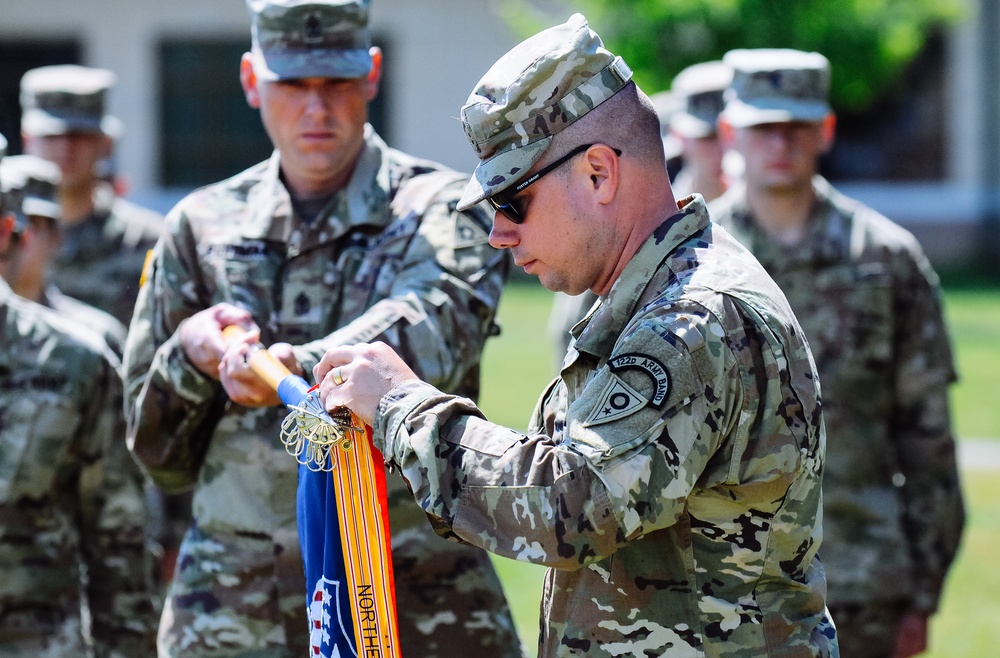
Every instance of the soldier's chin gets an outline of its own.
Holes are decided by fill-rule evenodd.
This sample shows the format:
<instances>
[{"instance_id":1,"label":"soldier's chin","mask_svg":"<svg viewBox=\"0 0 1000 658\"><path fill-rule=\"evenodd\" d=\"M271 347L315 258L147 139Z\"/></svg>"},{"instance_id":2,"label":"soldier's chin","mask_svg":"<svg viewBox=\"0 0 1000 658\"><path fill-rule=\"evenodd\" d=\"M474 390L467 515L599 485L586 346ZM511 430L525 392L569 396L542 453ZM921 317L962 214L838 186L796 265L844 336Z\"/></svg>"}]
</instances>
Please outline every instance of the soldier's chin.
<instances>
[{"instance_id":1,"label":"soldier's chin","mask_svg":"<svg viewBox=\"0 0 1000 658\"><path fill-rule=\"evenodd\" d=\"M579 294L576 292L570 292L573 288L566 276L542 268L536 260L524 267L525 271L538 277L540 284L547 289L554 292L563 292L572 295ZM534 272L529 272L528 266L533 265Z\"/></svg>"},{"instance_id":2,"label":"soldier's chin","mask_svg":"<svg viewBox=\"0 0 1000 658\"><path fill-rule=\"evenodd\" d=\"M811 182L812 175L804 175L795 171L791 167L781 166L776 166L768 168L764 182L765 187L773 192L794 191Z\"/></svg>"}]
</instances>

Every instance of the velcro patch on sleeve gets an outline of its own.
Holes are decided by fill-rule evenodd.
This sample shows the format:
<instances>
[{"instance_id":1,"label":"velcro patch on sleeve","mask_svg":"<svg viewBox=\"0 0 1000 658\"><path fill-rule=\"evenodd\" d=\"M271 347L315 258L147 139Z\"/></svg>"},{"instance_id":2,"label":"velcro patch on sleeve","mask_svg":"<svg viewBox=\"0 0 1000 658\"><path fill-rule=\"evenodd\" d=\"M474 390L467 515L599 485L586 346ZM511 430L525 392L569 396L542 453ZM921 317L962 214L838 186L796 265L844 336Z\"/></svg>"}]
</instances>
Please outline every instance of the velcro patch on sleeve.
<instances>
[{"instance_id":1,"label":"velcro patch on sleeve","mask_svg":"<svg viewBox=\"0 0 1000 658\"><path fill-rule=\"evenodd\" d=\"M645 407L649 400L616 376L612 375L600 398L600 402L594 406L590 415L584 419L584 424L588 426L596 425L624 418Z\"/></svg>"},{"instance_id":2,"label":"velcro patch on sleeve","mask_svg":"<svg viewBox=\"0 0 1000 658\"><path fill-rule=\"evenodd\" d=\"M567 416L567 434L578 450L598 461L616 456L642 445L657 436L666 422L705 391L699 371L685 343L654 325L647 325L620 342L621 351L611 356L606 366L598 370L570 406Z\"/></svg>"},{"instance_id":3,"label":"velcro patch on sleeve","mask_svg":"<svg viewBox=\"0 0 1000 658\"><path fill-rule=\"evenodd\" d=\"M654 385L654 390L648 401L651 407L662 408L670 390L670 376L665 366L657 359L645 354L634 352L615 356L609 360L608 365L613 373L618 373L625 370L634 370L645 373L651 378Z\"/></svg>"}]
</instances>

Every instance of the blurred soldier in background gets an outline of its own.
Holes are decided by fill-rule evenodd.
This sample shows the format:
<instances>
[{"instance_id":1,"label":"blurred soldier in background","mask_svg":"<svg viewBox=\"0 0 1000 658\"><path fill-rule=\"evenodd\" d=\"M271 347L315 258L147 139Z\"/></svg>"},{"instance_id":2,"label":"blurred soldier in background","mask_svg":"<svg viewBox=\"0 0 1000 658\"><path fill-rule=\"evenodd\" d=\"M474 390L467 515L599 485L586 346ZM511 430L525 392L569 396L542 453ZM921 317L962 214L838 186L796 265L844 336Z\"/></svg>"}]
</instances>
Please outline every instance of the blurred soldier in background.
<instances>
[{"instance_id":1,"label":"blurred soldier in background","mask_svg":"<svg viewBox=\"0 0 1000 658\"><path fill-rule=\"evenodd\" d=\"M21 80L22 136L25 152L55 163L62 172L58 193L61 232L59 249L50 271L54 292L53 304L61 304L64 311L72 311L66 296L113 315L125 327L130 321L146 257L162 231L162 216L118 197L112 182L107 179L107 163L111 161L114 143L122 134L121 122L106 112L107 96L117 80L111 71L74 65L41 66L26 73ZM155 520L153 532L162 552L158 576L161 580L172 571L176 551L190 517L190 496L166 496L151 490L150 499Z\"/></svg>"},{"instance_id":2,"label":"blurred soldier in background","mask_svg":"<svg viewBox=\"0 0 1000 658\"><path fill-rule=\"evenodd\" d=\"M59 168L54 164L32 155L7 156L0 164L0 178L12 212L23 215L25 226L19 237L20 247L8 264L6 279L13 291L20 296L48 307L64 315L101 335L115 354L121 358L125 340L125 327L109 314L63 294L51 281L51 264L59 250L61 239L60 225L61 209L58 202Z\"/></svg>"},{"instance_id":3,"label":"blurred soldier in background","mask_svg":"<svg viewBox=\"0 0 1000 658\"><path fill-rule=\"evenodd\" d=\"M270 159L226 181L195 191L169 213L166 234L156 250L130 327L126 356L132 449L158 483L172 490L194 489L194 522L186 535L161 622L159 656L320 656L323 646L311 646L306 603L324 583L322 573L305 574L296 525L297 466L278 440L285 409L271 389L248 369L245 342L227 346L220 331L232 323L252 330L294 373L307 374L328 347L379 338L399 348L421 374L447 389L477 396L481 348L494 326L493 317L510 262L488 244L489 219L481 207L456 212L465 176L389 148L367 123L368 102L378 93L383 53L371 46L367 0L247 0L252 18L252 50L242 58L240 73L248 104L257 109L276 150ZM393 555L403 655L419 658L521 656L521 650L500 584L486 552L437 538L396 473L388 475Z\"/></svg>"},{"instance_id":4,"label":"blurred soldier in background","mask_svg":"<svg viewBox=\"0 0 1000 658\"><path fill-rule=\"evenodd\" d=\"M716 123L724 104L723 93L728 87L732 78L732 70L722 62L714 61L696 64L682 70L672 82L671 92L683 102L681 110L673 114L669 121L669 132L680 142L683 167L673 179L671 184L678 199L693 193L701 194L708 203L724 193L728 184L723 169L723 149L718 139Z\"/></svg>"},{"instance_id":5,"label":"blurred soldier in background","mask_svg":"<svg viewBox=\"0 0 1000 658\"><path fill-rule=\"evenodd\" d=\"M0 575L0 655L12 658L117 658L152 655L156 626L149 559L145 547L145 514L140 473L124 446L118 359L95 333L39 305L16 296L0 277ZM23 232L29 229L27 215L7 212L0 196L0 274L18 256Z\"/></svg>"},{"instance_id":6,"label":"blurred soldier in background","mask_svg":"<svg viewBox=\"0 0 1000 658\"><path fill-rule=\"evenodd\" d=\"M650 95L650 99L654 106L659 121L667 166L668 175L672 181L683 165L682 156L682 144L670 131L670 123L673 116L682 110L685 101L671 90L666 90Z\"/></svg>"},{"instance_id":7,"label":"blurred soldier in background","mask_svg":"<svg viewBox=\"0 0 1000 658\"><path fill-rule=\"evenodd\" d=\"M810 342L820 375L828 441L824 486L824 538L820 552L829 580L829 606L837 626L843 657L906 658L926 649L928 617L936 610L945 576L957 549L963 524L963 512L946 389L956 378L942 312L938 279L913 236L873 210L841 194L817 173L820 158L833 144L835 120L828 104L829 62L821 54L787 50L737 50L723 59L736 70L719 126L724 143L745 156L745 181L711 205L712 219L726 227L753 252L785 292Z\"/></svg>"},{"instance_id":8,"label":"blurred soldier in background","mask_svg":"<svg viewBox=\"0 0 1000 658\"><path fill-rule=\"evenodd\" d=\"M27 72L21 80L22 134L25 152L56 163L62 175L59 193L63 228L62 245L53 270L53 281L64 294L110 313L125 325L130 320L147 251L153 246L162 229L162 217L116 196L114 186L102 178L102 163L111 158L111 149L122 130L120 122L105 112L106 95L115 83L115 76L110 71L71 65L41 67Z\"/></svg>"}]
</instances>

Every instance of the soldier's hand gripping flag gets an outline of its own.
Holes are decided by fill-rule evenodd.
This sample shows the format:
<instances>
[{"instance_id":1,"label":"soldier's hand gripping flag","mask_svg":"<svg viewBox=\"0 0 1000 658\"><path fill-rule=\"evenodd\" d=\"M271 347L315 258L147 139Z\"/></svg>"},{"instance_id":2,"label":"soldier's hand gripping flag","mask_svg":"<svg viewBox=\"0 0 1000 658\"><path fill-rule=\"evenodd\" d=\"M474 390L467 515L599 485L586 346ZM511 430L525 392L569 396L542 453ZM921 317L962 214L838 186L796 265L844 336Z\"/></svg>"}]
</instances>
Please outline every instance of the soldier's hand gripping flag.
<instances>
[{"instance_id":1,"label":"soldier's hand gripping flag","mask_svg":"<svg viewBox=\"0 0 1000 658\"><path fill-rule=\"evenodd\" d=\"M332 417L322 407L305 380L293 374L259 343L252 345L247 360L252 370L272 387L291 412L282 425L282 439L289 453L299 461L298 526L306 574L311 658L400 657L383 459L371 442L370 431L348 409ZM223 331L227 340L239 340L245 331L232 325Z\"/></svg>"}]
</instances>

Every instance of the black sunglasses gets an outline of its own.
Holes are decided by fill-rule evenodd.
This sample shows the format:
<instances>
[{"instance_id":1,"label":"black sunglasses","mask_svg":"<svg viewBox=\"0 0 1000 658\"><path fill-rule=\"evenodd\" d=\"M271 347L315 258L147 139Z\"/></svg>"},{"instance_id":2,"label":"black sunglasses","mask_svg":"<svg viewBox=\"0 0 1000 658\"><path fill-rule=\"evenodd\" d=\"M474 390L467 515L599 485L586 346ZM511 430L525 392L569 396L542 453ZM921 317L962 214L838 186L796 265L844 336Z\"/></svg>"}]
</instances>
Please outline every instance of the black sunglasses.
<instances>
[{"instance_id":1,"label":"black sunglasses","mask_svg":"<svg viewBox=\"0 0 1000 658\"><path fill-rule=\"evenodd\" d=\"M580 145L565 155L546 166L515 186L506 189L487 198L488 203L497 211L503 213L513 224L522 224L525 220L525 209L516 204L515 197L526 188L570 159L596 145L593 143ZM619 149L611 147L619 158L623 152Z\"/></svg>"}]
</instances>

